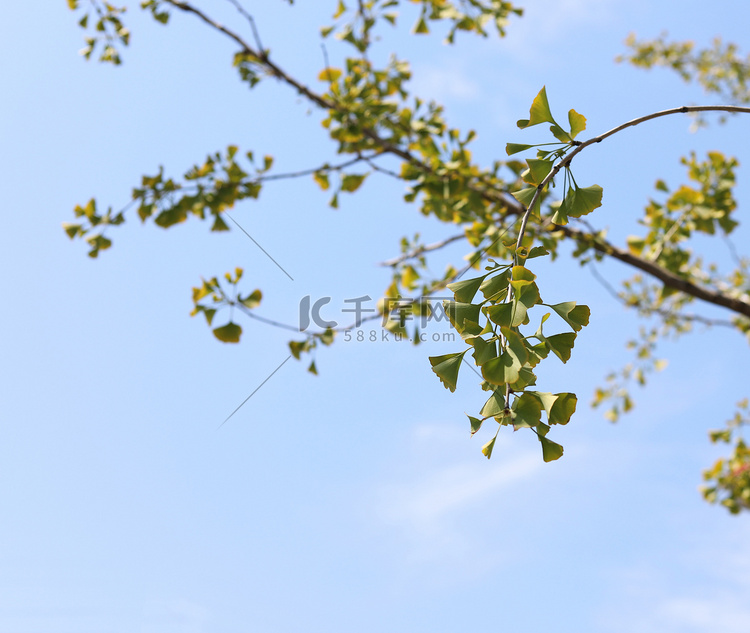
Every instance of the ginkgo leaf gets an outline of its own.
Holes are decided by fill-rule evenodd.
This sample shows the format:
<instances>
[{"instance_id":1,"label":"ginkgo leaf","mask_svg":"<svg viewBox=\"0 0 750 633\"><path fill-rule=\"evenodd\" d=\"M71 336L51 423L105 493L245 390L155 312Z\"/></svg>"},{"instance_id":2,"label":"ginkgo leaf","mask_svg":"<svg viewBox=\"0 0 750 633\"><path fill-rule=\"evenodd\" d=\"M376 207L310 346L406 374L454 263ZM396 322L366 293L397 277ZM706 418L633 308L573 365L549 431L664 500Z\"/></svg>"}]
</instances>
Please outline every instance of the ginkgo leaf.
<instances>
[{"instance_id":1,"label":"ginkgo leaf","mask_svg":"<svg viewBox=\"0 0 750 633\"><path fill-rule=\"evenodd\" d=\"M548 462L559 459L563 454L563 447L560 445L550 440L545 437L539 436L539 441L541 442L543 454L543 461Z\"/></svg>"},{"instance_id":2,"label":"ginkgo leaf","mask_svg":"<svg viewBox=\"0 0 750 633\"><path fill-rule=\"evenodd\" d=\"M490 460L495 443L497 435L488 442L481 449L483 454Z\"/></svg>"},{"instance_id":3,"label":"ginkgo leaf","mask_svg":"<svg viewBox=\"0 0 750 633\"><path fill-rule=\"evenodd\" d=\"M590 314L590 310L588 306L584 305L576 305L576 302L565 302L548 306L552 309L569 324L574 331L578 332L585 326L589 324Z\"/></svg>"},{"instance_id":4,"label":"ginkgo leaf","mask_svg":"<svg viewBox=\"0 0 750 633\"><path fill-rule=\"evenodd\" d=\"M486 313L489 319L494 323L498 325L507 327L511 326L511 322L514 314L514 303L501 303L499 304L493 305L486 308Z\"/></svg>"},{"instance_id":5,"label":"ginkgo leaf","mask_svg":"<svg viewBox=\"0 0 750 633\"><path fill-rule=\"evenodd\" d=\"M571 138L570 134L561 127L555 124L550 127L551 133L562 143L571 143L573 139Z\"/></svg>"},{"instance_id":6,"label":"ginkgo leaf","mask_svg":"<svg viewBox=\"0 0 750 633\"><path fill-rule=\"evenodd\" d=\"M567 211L568 216L578 218L591 212L602 205L603 190L601 186L597 185L593 185L588 187L576 187L574 199L570 207Z\"/></svg>"},{"instance_id":7,"label":"ginkgo leaf","mask_svg":"<svg viewBox=\"0 0 750 633\"><path fill-rule=\"evenodd\" d=\"M497 346L495 342L488 342L479 336L475 338L471 339L471 343L474 348L474 350L472 354L475 360L475 365L480 366L491 359L497 357L498 353L497 350Z\"/></svg>"},{"instance_id":8,"label":"ginkgo leaf","mask_svg":"<svg viewBox=\"0 0 750 633\"><path fill-rule=\"evenodd\" d=\"M553 164L552 160L528 159L527 162L529 169L522 176L523 180L529 184L538 185L542 183L542 182L552 170Z\"/></svg>"},{"instance_id":9,"label":"ginkgo leaf","mask_svg":"<svg viewBox=\"0 0 750 633\"><path fill-rule=\"evenodd\" d=\"M463 356L463 352L459 352L435 357L428 357L432 366L432 370L440 379L444 386L452 392L456 390L457 379Z\"/></svg>"},{"instance_id":10,"label":"ginkgo leaf","mask_svg":"<svg viewBox=\"0 0 750 633\"><path fill-rule=\"evenodd\" d=\"M240 302L248 308L252 309L260 305L262 297L262 293L259 289L255 289L251 294L244 298L240 298Z\"/></svg>"},{"instance_id":11,"label":"ginkgo leaf","mask_svg":"<svg viewBox=\"0 0 750 633\"><path fill-rule=\"evenodd\" d=\"M227 343L235 343L239 342L242 331L242 327L232 322L230 322L225 325L214 329L213 334L221 341Z\"/></svg>"},{"instance_id":12,"label":"ginkgo leaf","mask_svg":"<svg viewBox=\"0 0 750 633\"><path fill-rule=\"evenodd\" d=\"M472 436L479 431L482 425L483 421L480 419L466 415L469 419L471 428L471 434Z\"/></svg>"},{"instance_id":13,"label":"ginkgo leaf","mask_svg":"<svg viewBox=\"0 0 750 633\"><path fill-rule=\"evenodd\" d=\"M513 143L506 143L506 154L511 155L525 151L535 146L531 145Z\"/></svg>"},{"instance_id":14,"label":"ginkgo leaf","mask_svg":"<svg viewBox=\"0 0 750 633\"><path fill-rule=\"evenodd\" d=\"M514 414L513 423L514 429L527 428L536 427L541 419L542 406L539 400L530 393L524 392L513 402L512 410Z\"/></svg>"},{"instance_id":15,"label":"ginkgo leaf","mask_svg":"<svg viewBox=\"0 0 750 633\"><path fill-rule=\"evenodd\" d=\"M509 283L510 273L509 269L507 269L501 273L491 277L486 277L482 282L479 288L485 299L495 298L496 300L499 294L507 289Z\"/></svg>"},{"instance_id":16,"label":"ginkgo leaf","mask_svg":"<svg viewBox=\"0 0 750 633\"><path fill-rule=\"evenodd\" d=\"M568 117L571 129L570 136L574 139L578 134L586 129L586 118L582 115L577 112L573 109L571 109L568 114Z\"/></svg>"},{"instance_id":17,"label":"ginkgo leaf","mask_svg":"<svg viewBox=\"0 0 750 633\"><path fill-rule=\"evenodd\" d=\"M566 363L570 358L576 335L575 333L563 333L544 338L545 341L553 353L558 356L563 363Z\"/></svg>"},{"instance_id":18,"label":"ginkgo leaf","mask_svg":"<svg viewBox=\"0 0 750 633\"><path fill-rule=\"evenodd\" d=\"M543 87L533 101L530 110L530 117L526 120L519 120L516 125L522 129L545 122L557 124L552 116L546 93L546 87Z\"/></svg>"},{"instance_id":19,"label":"ginkgo leaf","mask_svg":"<svg viewBox=\"0 0 750 633\"><path fill-rule=\"evenodd\" d=\"M505 400L503 392L501 389L495 389L481 410L480 415L485 418L501 416L504 412L505 408Z\"/></svg>"},{"instance_id":20,"label":"ginkgo leaf","mask_svg":"<svg viewBox=\"0 0 750 633\"><path fill-rule=\"evenodd\" d=\"M459 333L463 333L468 328L474 330L479 321L480 306L463 302L459 302L445 301L443 305L450 322ZM467 325L466 321L470 322Z\"/></svg>"},{"instance_id":21,"label":"ginkgo leaf","mask_svg":"<svg viewBox=\"0 0 750 633\"><path fill-rule=\"evenodd\" d=\"M569 421L577 406L577 398L575 394L571 393L560 393L556 394L537 392L527 392L532 394L539 400L546 412L549 423L565 425Z\"/></svg>"},{"instance_id":22,"label":"ginkgo leaf","mask_svg":"<svg viewBox=\"0 0 750 633\"><path fill-rule=\"evenodd\" d=\"M355 192L361 185L366 178L367 174L348 174L344 175L341 181L341 190L348 192Z\"/></svg>"},{"instance_id":23,"label":"ginkgo leaf","mask_svg":"<svg viewBox=\"0 0 750 633\"><path fill-rule=\"evenodd\" d=\"M319 73L318 78L320 81L324 81L333 82L337 80L341 77L342 73L341 69L335 68L327 68Z\"/></svg>"},{"instance_id":24,"label":"ginkgo leaf","mask_svg":"<svg viewBox=\"0 0 750 633\"><path fill-rule=\"evenodd\" d=\"M545 247L541 246L536 246L531 249L526 256L525 259L530 259L538 257L543 256L549 255L549 251Z\"/></svg>"},{"instance_id":25,"label":"ginkgo leaf","mask_svg":"<svg viewBox=\"0 0 750 633\"><path fill-rule=\"evenodd\" d=\"M531 203L533 198L537 191L537 187L529 187L515 192L511 192L511 195L519 202L528 208ZM539 201L535 206L535 210L538 210L539 206Z\"/></svg>"},{"instance_id":26,"label":"ginkgo leaf","mask_svg":"<svg viewBox=\"0 0 750 633\"><path fill-rule=\"evenodd\" d=\"M462 303L470 303L487 276L488 275L484 275L479 277L452 283L447 285L447 288L451 290L454 294L456 301Z\"/></svg>"}]
</instances>

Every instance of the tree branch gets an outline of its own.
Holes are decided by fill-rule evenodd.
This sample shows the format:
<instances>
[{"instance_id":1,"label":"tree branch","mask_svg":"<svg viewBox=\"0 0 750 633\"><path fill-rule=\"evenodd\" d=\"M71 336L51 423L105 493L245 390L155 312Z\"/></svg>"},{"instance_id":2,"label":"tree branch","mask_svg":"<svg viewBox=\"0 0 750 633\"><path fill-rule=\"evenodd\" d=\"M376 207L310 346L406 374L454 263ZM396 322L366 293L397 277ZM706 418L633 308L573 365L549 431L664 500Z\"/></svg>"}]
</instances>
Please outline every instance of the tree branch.
<instances>
[{"instance_id":1,"label":"tree branch","mask_svg":"<svg viewBox=\"0 0 750 633\"><path fill-rule=\"evenodd\" d=\"M696 322L710 327L719 326L735 328L735 324L731 321L723 319L711 319L695 314L679 313L661 308L654 308L649 306L645 306L639 302L632 302L626 301L623 297L599 272L593 262L589 262L589 268L593 277L603 286L612 297L628 308L634 308L642 312L650 314L658 314L664 317L677 319L687 322Z\"/></svg>"},{"instance_id":2,"label":"tree branch","mask_svg":"<svg viewBox=\"0 0 750 633\"><path fill-rule=\"evenodd\" d=\"M652 262L648 262L603 240L568 226L551 225L550 230L562 232L565 236L589 244L598 251L639 269L658 279L668 286L710 303L724 307L750 318L750 303L702 288L666 270ZM507 194L468 183L466 188L480 195L487 201L505 207L507 215L517 215L523 217L518 240L519 245L525 231L530 215L544 188L564 166L568 166L573 158L586 147L599 142L625 129L653 119L674 114L694 112L717 111L743 113L750 113L750 107L719 106L685 106L662 111L634 119L586 141L574 148L569 155L552 168L550 173L538 187L532 202L526 207ZM321 108L349 114L347 109L315 92L289 75L270 59L266 51L257 51L240 36L212 19L200 10L188 3L177 0L164 0L169 4L182 11L193 14L213 28L221 32L240 46L243 52L253 57L274 77L292 87L299 93ZM383 152L397 156L431 175L436 175L432 168L407 150L397 147L381 137L372 129L364 127L361 132L380 147Z\"/></svg>"},{"instance_id":3,"label":"tree branch","mask_svg":"<svg viewBox=\"0 0 750 633\"><path fill-rule=\"evenodd\" d=\"M257 51L239 35L215 21L199 9L186 2L175 0L164 0L169 4L185 12L192 13L208 25L224 34L235 42L242 48L242 52L250 55L266 68L270 75L287 84L320 108L346 114L351 114L347 108L315 92L289 75L270 59L267 51ZM385 153L392 154L413 165L425 173L437 177L435 170L408 150L394 145L382 137L374 130L363 125L360 129L363 135L375 143ZM525 209L512 196L467 182L466 187L471 191L478 194L486 201L506 208L510 215L521 215ZM377 170L387 173L382 167Z\"/></svg>"},{"instance_id":4,"label":"tree branch","mask_svg":"<svg viewBox=\"0 0 750 633\"><path fill-rule=\"evenodd\" d=\"M664 285L680 291L712 304L724 307L750 318L750 302L730 297L724 294L698 286L650 261L645 260L617 247L602 239L566 225L567 226L555 226L555 230L562 232L568 237L587 245L602 253L640 270L660 280Z\"/></svg>"}]
</instances>

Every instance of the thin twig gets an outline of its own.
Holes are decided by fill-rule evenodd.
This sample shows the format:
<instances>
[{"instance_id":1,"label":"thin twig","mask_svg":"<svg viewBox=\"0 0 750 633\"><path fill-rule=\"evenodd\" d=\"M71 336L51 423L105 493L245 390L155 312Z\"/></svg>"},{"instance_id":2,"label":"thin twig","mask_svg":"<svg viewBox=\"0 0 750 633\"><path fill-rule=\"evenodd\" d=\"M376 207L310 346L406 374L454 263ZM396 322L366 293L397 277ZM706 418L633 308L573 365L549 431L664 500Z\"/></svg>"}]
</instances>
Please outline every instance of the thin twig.
<instances>
[{"instance_id":1,"label":"thin twig","mask_svg":"<svg viewBox=\"0 0 750 633\"><path fill-rule=\"evenodd\" d=\"M251 311L251 309L239 302L233 302L232 304L243 312L248 316L256 320L281 329L285 329L299 333L300 332L300 328L263 317Z\"/></svg>"},{"instance_id":2,"label":"thin twig","mask_svg":"<svg viewBox=\"0 0 750 633\"><path fill-rule=\"evenodd\" d=\"M428 245L423 245L416 248L395 258L381 262L377 265L384 266L395 266L407 260L416 258L424 253L440 249L458 240L465 238L465 234L461 233L450 237L438 242Z\"/></svg>"},{"instance_id":3,"label":"thin twig","mask_svg":"<svg viewBox=\"0 0 750 633\"><path fill-rule=\"evenodd\" d=\"M255 21L252 15L248 13L244 7L240 4L238 0L228 0L237 10L249 23L257 46L260 51L264 51L264 47L262 45L258 30L257 29Z\"/></svg>"},{"instance_id":4,"label":"thin twig","mask_svg":"<svg viewBox=\"0 0 750 633\"><path fill-rule=\"evenodd\" d=\"M568 167L574 157L584 149L592 144L599 143L609 137L623 130L640 124L644 122L669 115L685 113L716 111L750 114L750 107L723 105L713 106L685 106L664 110L637 118L620 125L602 134L579 144L568 154L557 163L539 185L528 207L524 213L517 243L517 248L521 245L528 220L543 191L546 187L563 167Z\"/></svg>"}]
</instances>

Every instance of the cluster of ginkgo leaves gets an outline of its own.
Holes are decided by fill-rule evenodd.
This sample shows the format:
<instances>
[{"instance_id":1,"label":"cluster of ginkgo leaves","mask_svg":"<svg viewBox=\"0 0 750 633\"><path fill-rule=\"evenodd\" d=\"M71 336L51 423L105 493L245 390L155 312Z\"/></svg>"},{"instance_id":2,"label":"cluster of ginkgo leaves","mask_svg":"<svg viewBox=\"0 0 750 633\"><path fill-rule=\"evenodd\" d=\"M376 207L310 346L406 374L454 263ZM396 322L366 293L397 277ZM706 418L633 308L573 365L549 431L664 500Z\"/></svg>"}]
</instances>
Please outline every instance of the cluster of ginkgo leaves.
<instances>
[{"instance_id":1,"label":"cluster of ginkgo leaves","mask_svg":"<svg viewBox=\"0 0 750 633\"><path fill-rule=\"evenodd\" d=\"M563 455L563 447L546 437L552 425L567 424L576 408L577 398L573 393L548 393L527 389L536 384L535 367L551 353L565 363L570 359L577 333L589 323L590 309L573 301L546 305L541 297L534 273L524 265L527 260L550 254L543 246L528 247L521 227L517 241L504 244L514 259L505 265L491 259L484 275L447 284L456 301L446 303L445 308L451 323L468 345L464 351L430 358L432 369L448 389L455 391L459 368L469 350L484 379L482 387L492 393L477 417L469 416L472 434L476 433L485 421L492 417L499 425L493 438L483 446L482 452L490 459L500 427L531 428L541 443L544 461L556 460ZM507 153L512 154L538 147L537 158L527 160L528 169L522 174L523 181L531 186L513 193L514 197L528 208L527 213L539 212L541 198L561 167L565 167L566 196L552 205L555 211L551 221L556 224L567 224L569 217L581 217L601 205L602 189L598 186L582 188L575 183L569 165L564 164L566 152L579 145L574 139L585 127L585 118L573 110L569 112L570 131L563 129L552 117L545 87L532 102L529 119L517 121L520 129L551 122L550 130L559 142L540 145L508 144ZM542 328L553 311L574 330L546 336ZM526 334L520 329L530 323L529 311L540 304L552 310L543 315L534 334ZM483 298L474 303L478 291ZM542 421L542 409L546 414L546 423Z\"/></svg>"},{"instance_id":2,"label":"cluster of ginkgo leaves","mask_svg":"<svg viewBox=\"0 0 750 633\"><path fill-rule=\"evenodd\" d=\"M572 393L546 393L528 389L536 384L535 367L552 353L564 363L569 360L578 331L589 322L589 307L571 302L549 305L543 303L533 272L525 266L526 260L548 255L543 247L538 246L527 250L524 246L516 250L516 265L491 261L483 275L449 284L448 288L454 293L455 301L445 303L446 313L468 347L463 351L429 358L433 371L448 389L455 391L460 366L469 350L484 379L482 387L492 393L477 417L469 416L472 434L476 433L487 419L493 418L499 425L494 437L482 447L482 452L490 459L500 427L510 426L514 429L529 428L536 434L542 446L544 461L552 461L562 456L564 447L546 437L552 425L567 424L576 407L577 397ZM542 328L553 311L572 328L573 332L546 334ZM530 323L530 310L539 304L552 310L543 315L534 334L525 334L521 328ZM546 414L546 423L542 421L542 409ZM478 291L482 298L474 301Z\"/></svg>"},{"instance_id":3,"label":"cluster of ginkgo leaves","mask_svg":"<svg viewBox=\"0 0 750 633\"><path fill-rule=\"evenodd\" d=\"M733 418L728 421L724 429L710 432L710 438L713 443L723 442L727 444L734 443L734 449L732 455L727 458L719 458L710 469L705 470L703 474L706 485L702 488L703 496L710 502L723 504L731 513L736 514L743 510L750 510L750 449L742 434L743 427L750 426L750 401L745 399L738 403L738 410Z\"/></svg>"}]
</instances>

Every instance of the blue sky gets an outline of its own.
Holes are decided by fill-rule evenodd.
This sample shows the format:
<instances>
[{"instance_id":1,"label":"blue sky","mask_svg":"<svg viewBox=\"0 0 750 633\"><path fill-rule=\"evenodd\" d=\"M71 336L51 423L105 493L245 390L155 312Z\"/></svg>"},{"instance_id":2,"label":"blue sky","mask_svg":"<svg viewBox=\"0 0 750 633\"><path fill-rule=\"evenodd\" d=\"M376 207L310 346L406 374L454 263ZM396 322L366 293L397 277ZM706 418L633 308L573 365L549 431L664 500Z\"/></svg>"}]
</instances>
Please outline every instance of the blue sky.
<instances>
[{"instance_id":1,"label":"blue sky","mask_svg":"<svg viewBox=\"0 0 750 633\"><path fill-rule=\"evenodd\" d=\"M748 520L703 503L697 490L701 471L721 453L706 438L748 393L748 344L732 332L699 331L659 349L671 364L637 395L637 410L615 426L584 405L606 373L629 360L623 347L639 325L575 262L536 267L545 301L576 300L591 306L592 318L566 367L548 361L539 386L578 393L581 405L568 427L555 431L566 456L546 465L531 434L503 434L490 463L479 452L485 436L470 438L465 413L478 411L485 398L467 371L456 394L447 392L428 368L427 356L455 351L456 343L339 342L317 354L318 377L291 359L219 430L221 422L287 357L287 334L247 320L241 346L218 343L200 319L190 319L190 289L200 279L242 266L248 289L263 289L262 315L294 323L301 296L332 296L332 308L350 297L381 294L390 280L378 262L398 254L398 239L419 231L428 243L453 233L403 202L401 184L373 177L335 212L310 179L277 183L232 214L293 277L293 283L239 231L213 235L204 224L190 222L166 231L131 220L112 234L115 246L93 262L60 228L91 195L118 208L144 173L179 173L229 144L275 156L279 172L312 167L335 157L316 113L282 86L269 82L249 93L229 66L232 46L181 14L165 29L131 8L132 42L119 69L83 62L77 54L83 43L74 19L61 0L40 13L32 2L8 5L1 25L0 178L5 196L0 258L6 277L6 307L0 313L0 633L216 633L529 631L746 631L750 626ZM543 84L556 114L573 108L587 116L591 134L655 110L708 100L665 71L643 72L613 62L629 32L652 38L662 31L706 45L717 35L744 45L750 10L736 2L681 3L547 0L530 3L503 40L461 37L452 49L433 39L386 33L380 50L412 60L415 90L444 102L450 124L478 129L475 155L486 163L503 156L506 141L525 142L534 134L515 127ZM576 158L576 178L605 187L604 205L593 219L621 244L661 177L674 187L683 181L682 154L717 149L748 163L746 123L739 119L691 135L687 118L672 118L630 130ZM317 33L334 5L248 2L266 44L289 71L312 85L323 63ZM736 191L740 218L750 196L743 165ZM202 4L225 21L236 20L228 2ZM434 259L435 270L464 253L455 247ZM628 273L615 263L601 268L613 282ZM343 52L330 43L332 63ZM744 227L735 242L748 242Z\"/></svg>"}]
</instances>

